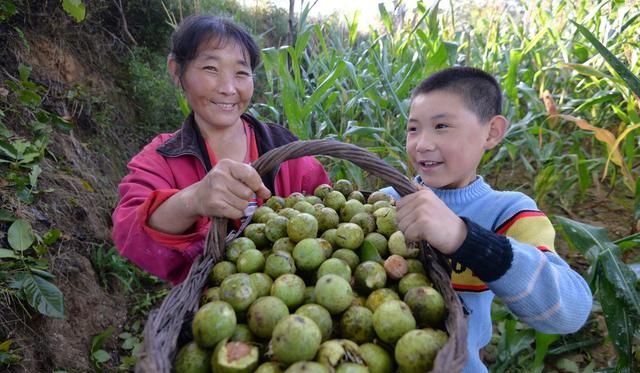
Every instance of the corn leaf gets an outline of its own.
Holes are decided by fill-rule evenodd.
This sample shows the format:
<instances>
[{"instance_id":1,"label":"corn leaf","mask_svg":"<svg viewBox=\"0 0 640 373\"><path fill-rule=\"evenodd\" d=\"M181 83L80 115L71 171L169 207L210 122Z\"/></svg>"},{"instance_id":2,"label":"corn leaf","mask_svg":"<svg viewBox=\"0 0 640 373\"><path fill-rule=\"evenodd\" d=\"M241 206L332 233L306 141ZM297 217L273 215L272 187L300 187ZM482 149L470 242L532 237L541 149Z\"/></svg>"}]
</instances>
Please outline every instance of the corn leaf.
<instances>
[{"instance_id":1,"label":"corn leaf","mask_svg":"<svg viewBox=\"0 0 640 373\"><path fill-rule=\"evenodd\" d=\"M617 298L618 292L615 284L610 281L604 274L598 277L598 291L601 295L597 296L602 308L604 314L609 336L617 352L618 360L616 366L616 372L632 373L633 355L633 331L637 329L640 325L637 316L632 314L630 309L625 307L624 302ZM606 273L606 269L602 269L602 272Z\"/></svg>"},{"instance_id":2,"label":"corn leaf","mask_svg":"<svg viewBox=\"0 0 640 373\"><path fill-rule=\"evenodd\" d=\"M619 259L619 247L609 239L605 228L597 227L582 223L563 217L557 217L563 235L570 246L580 251L589 261L596 270L595 276L602 276L615 286L615 294L607 294L607 296L611 296L622 302L636 317L640 318L640 295L635 289L636 275L626 264Z\"/></svg>"},{"instance_id":3,"label":"corn leaf","mask_svg":"<svg viewBox=\"0 0 640 373\"><path fill-rule=\"evenodd\" d=\"M316 105L320 105L322 100L329 89L335 86L336 80L342 76L345 70L351 64L344 61L340 61L337 65L326 78L325 80L321 82L313 93L306 101L302 110L302 116L305 117L309 116Z\"/></svg>"},{"instance_id":4,"label":"corn leaf","mask_svg":"<svg viewBox=\"0 0 640 373\"><path fill-rule=\"evenodd\" d=\"M586 28L572 20L571 22L576 26L579 32L583 34L596 49L599 53L616 72L626 83L631 91L635 93L636 96L640 96L640 79L634 74L612 53Z\"/></svg>"},{"instance_id":5,"label":"corn leaf","mask_svg":"<svg viewBox=\"0 0 640 373\"><path fill-rule=\"evenodd\" d=\"M535 336L535 356L534 360L533 367L538 368L544 366L544 358L548 355L549 346L561 337L557 334L547 334L536 331Z\"/></svg>"},{"instance_id":6,"label":"corn leaf","mask_svg":"<svg viewBox=\"0 0 640 373\"><path fill-rule=\"evenodd\" d=\"M618 354L617 372L630 372L632 363L633 334L640 326L640 295L635 288L637 278L635 274L619 257L619 247L609 240L604 228L596 227L561 217L557 217L562 233L569 245L578 249L587 257L591 264L590 272L593 278L591 285L595 295L601 304L611 339Z\"/></svg>"}]
</instances>

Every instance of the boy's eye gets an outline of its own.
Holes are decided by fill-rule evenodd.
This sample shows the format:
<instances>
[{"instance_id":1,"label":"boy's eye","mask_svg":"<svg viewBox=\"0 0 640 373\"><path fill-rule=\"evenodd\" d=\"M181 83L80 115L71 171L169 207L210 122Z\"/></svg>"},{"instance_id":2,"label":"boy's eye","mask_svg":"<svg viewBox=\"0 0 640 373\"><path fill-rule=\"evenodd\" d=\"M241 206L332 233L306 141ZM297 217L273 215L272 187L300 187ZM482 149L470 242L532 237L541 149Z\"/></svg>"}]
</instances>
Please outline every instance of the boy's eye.
<instances>
[{"instance_id":1,"label":"boy's eye","mask_svg":"<svg viewBox=\"0 0 640 373\"><path fill-rule=\"evenodd\" d=\"M408 132L415 132L417 130L416 126L408 126L407 129Z\"/></svg>"},{"instance_id":2,"label":"boy's eye","mask_svg":"<svg viewBox=\"0 0 640 373\"><path fill-rule=\"evenodd\" d=\"M435 125L435 128L438 129L444 129L448 127L448 125L441 123L439 123Z\"/></svg>"}]
</instances>

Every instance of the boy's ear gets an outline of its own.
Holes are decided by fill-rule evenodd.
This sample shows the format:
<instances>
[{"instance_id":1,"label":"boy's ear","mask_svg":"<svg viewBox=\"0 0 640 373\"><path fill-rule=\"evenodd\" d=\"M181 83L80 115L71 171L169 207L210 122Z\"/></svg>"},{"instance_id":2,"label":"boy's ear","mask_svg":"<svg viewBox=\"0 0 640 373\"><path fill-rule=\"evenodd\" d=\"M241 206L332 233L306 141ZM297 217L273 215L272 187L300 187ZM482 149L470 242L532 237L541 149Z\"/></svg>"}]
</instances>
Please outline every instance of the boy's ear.
<instances>
[{"instance_id":1,"label":"boy's ear","mask_svg":"<svg viewBox=\"0 0 640 373\"><path fill-rule=\"evenodd\" d=\"M177 86L181 88L181 84L179 70L179 65L171 55L170 54L167 58L167 67L172 79L173 83Z\"/></svg>"},{"instance_id":2,"label":"boy's ear","mask_svg":"<svg viewBox=\"0 0 640 373\"><path fill-rule=\"evenodd\" d=\"M501 142L505 135L508 127L508 121L503 115L497 115L492 117L488 124L490 126L485 145L486 150L493 148Z\"/></svg>"}]
</instances>

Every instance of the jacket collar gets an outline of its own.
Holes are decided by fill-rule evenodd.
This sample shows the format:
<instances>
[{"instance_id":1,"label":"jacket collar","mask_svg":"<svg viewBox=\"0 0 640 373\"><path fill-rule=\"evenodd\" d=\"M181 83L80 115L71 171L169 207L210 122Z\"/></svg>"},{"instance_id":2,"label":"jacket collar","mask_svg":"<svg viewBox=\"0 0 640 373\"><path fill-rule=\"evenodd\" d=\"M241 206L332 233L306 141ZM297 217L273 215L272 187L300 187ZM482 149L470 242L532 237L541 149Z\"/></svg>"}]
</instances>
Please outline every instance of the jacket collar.
<instances>
[{"instance_id":1,"label":"jacket collar","mask_svg":"<svg viewBox=\"0 0 640 373\"><path fill-rule=\"evenodd\" d=\"M184 122L181 128L169 139L158 147L156 150L160 155L171 158L175 158L185 155L190 155L195 157L200 160L204 168L207 172L211 169L211 165L203 138L195 121L193 112L191 112ZM243 120L247 121L254 131L259 154L261 155L272 149L296 140L298 139L284 127L279 125L268 125L261 122L251 115L245 113L241 116ZM272 194L275 194L275 177L279 169L279 165L261 177L265 186L271 190Z\"/></svg>"},{"instance_id":2,"label":"jacket collar","mask_svg":"<svg viewBox=\"0 0 640 373\"><path fill-rule=\"evenodd\" d=\"M180 130L176 131L172 137L157 148L158 153L166 157L178 157L184 155L192 155L198 158L203 164L205 163L202 150L200 146L200 138L202 138L194 119L193 111L184 121Z\"/></svg>"}]
</instances>

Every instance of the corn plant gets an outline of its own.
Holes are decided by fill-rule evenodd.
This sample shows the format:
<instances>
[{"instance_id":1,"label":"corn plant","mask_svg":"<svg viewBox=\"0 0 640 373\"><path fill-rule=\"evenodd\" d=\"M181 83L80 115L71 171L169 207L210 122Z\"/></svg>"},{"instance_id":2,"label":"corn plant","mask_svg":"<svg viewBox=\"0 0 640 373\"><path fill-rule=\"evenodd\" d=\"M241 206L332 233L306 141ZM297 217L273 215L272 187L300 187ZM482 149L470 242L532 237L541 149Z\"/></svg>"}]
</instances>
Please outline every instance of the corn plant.
<instances>
[{"instance_id":1,"label":"corn plant","mask_svg":"<svg viewBox=\"0 0 640 373\"><path fill-rule=\"evenodd\" d=\"M474 8L466 5L443 11L437 3L428 8L420 1L411 19L399 20L383 6L378 5L382 26L365 34L357 34L357 18L347 20L346 24L315 23L308 18L308 8L301 13L296 44L266 48L264 66L269 84L265 96L267 100L254 106L254 112L268 119L285 124L301 139L328 137L366 147L405 172L410 172L403 150L404 132L410 91L422 78L443 67L459 64L482 67L499 78L505 93L505 113L513 124L501 149L487 156L484 171L500 169L504 163L518 161L533 173L540 173L535 183L535 195L542 201L550 190L561 191L551 199L566 204L582 196L592 184L592 174L599 172L611 177L612 183L619 179L619 171L625 184L634 179L631 169L638 156L633 136L637 124L636 99L617 75L598 73L604 63L595 56L597 51L582 39L579 28L599 27L612 41L637 34L640 29L632 20L639 18L632 7L601 2L590 12L586 11L587 2L560 1L552 3L510 3L509 8L498 5ZM616 170L607 168L608 148L599 148L593 132L559 120L558 115L568 115L589 121L594 126L616 134L621 157L612 158L616 165L626 164ZM628 56L632 76L639 69L636 44L612 43L613 54ZM364 178L343 162L335 162L333 174L349 176L357 180Z\"/></svg>"},{"instance_id":2,"label":"corn plant","mask_svg":"<svg viewBox=\"0 0 640 373\"><path fill-rule=\"evenodd\" d=\"M633 356L634 346L636 350L640 344L640 335L636 335L640 327L640 292L636 286L638 278L628 265L621 261L621 247L637 247L640 242L638 233L614 242L609 239L605 229L574 221L566 218L558 217L559 226L567 242L586 257L591 264L587 275L592 291L602 308L611 340L618 356L616 371L621 372L634 372L639 367Z\"/></svg>"}]
</instances>

